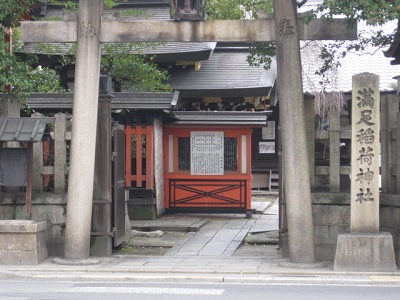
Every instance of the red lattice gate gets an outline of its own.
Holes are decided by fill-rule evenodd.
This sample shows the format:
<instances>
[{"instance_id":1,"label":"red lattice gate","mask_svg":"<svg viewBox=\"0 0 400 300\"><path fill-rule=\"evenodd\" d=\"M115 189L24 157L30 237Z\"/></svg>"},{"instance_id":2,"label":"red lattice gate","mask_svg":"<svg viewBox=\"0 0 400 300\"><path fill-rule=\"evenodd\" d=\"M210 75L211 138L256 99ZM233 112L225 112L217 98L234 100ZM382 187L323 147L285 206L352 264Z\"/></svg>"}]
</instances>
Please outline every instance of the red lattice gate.
<instances>
[{"instance_id":1,"label":"red lattice gate","mask_svg":"<svg viewBox=\"0 0 400 300\"><path fill-rule=\"evenodd\" d=\"M126 187L143 187L149 189L154 188L154 169L153 165L154 149L153 141L154 131L153 126L147 125L146 126L138 125L134 127L128 126L125 128L126 162L125 177Z\"/></svg>"}]
</instances>

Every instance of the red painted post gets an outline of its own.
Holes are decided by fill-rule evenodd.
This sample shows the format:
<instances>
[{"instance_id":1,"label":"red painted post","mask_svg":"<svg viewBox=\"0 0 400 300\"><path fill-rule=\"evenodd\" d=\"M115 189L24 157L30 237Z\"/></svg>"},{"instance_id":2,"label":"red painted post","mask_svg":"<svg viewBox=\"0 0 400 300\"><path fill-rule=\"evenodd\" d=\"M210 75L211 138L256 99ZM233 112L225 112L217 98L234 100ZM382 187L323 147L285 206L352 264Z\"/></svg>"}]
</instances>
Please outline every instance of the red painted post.
<instances>
[{"instance_id":1,"label":"red painted post","mask_svg":"<svg viewBox=\"0 0 400 300\"><path fill-rule=\"evenodd\" d=\"M136 187L142 187L142 141L142 137L143 131L141 125L137 125L136 128Z\"/></svg>"}]
</instances>

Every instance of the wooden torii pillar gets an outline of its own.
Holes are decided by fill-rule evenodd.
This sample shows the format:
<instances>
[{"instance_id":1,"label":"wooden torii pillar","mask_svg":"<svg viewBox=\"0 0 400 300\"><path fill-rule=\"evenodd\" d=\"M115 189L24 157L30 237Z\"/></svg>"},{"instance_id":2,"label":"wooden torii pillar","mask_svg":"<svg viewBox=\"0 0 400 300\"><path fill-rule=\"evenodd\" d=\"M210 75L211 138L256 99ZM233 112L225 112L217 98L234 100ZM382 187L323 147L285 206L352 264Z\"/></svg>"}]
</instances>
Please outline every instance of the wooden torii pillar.
<instances>
[{"instance_id":1,"label":"wooden torii pillar","mask_svg":"<svg viewBox=\"0 0 400 300\"><path fill-rule=\"evenodd\" d=\"M96 125L99 73L99 49L101 43L146 42L239 42L278 41L278 59L286 54L285 49L299 43L298 39L309 40L347 40L356 39L356 29L349 29L346 20L340 18L334 22L315 19L308 26L296 16L296 0L275 1L276 25L274 19L252 20L220 20L187 22L179 22L171 20L100 20L104 1L94 0L81 0L79 8L79 21L48 21L22 22L21 41L26 42L55 43L78 43L76 76L76 88L74 96L74 121L72 137L72 146L71 169L69 179L65 258L72 260L87 260L89 256L90 224L92 204ZM303 158L306 151L305 130L300 129L298 138L290 141L291 135L283 134L283 144L284 160L289 153L292 158L290 163L284 163L283 171L286 182L291 182L285 187L288 197L288 210L297 209L297 213L289 213L289 239L290 249L290 260L295 263L312 263L314 259L314 246L312 236L312 218L309 212L311 201L309 186L304 178L309 178L308 160ZM292 72L289 80L301 81L301 72L298 66L293 70L291 64L280 59L277 66L280 73L278 90L280 95L280 101L285 103L281 109L282 128L289 126L290 130L305 126L304 116L299 109L303 104L303 98L297 96L292 100L291 95L302 95L301 83L290 87L291 93L285 93L284 77ZM300 61L299 51L292 52L290 62ZM295 34L288 40L287 30L293 30ZM291 169L296 169L298 173L293 173ZM307 229L306 237L303 228ZM295 255L298 250L301 254ZM291 105L291 100L296 108Z\"/></svg>"}]
</instances>

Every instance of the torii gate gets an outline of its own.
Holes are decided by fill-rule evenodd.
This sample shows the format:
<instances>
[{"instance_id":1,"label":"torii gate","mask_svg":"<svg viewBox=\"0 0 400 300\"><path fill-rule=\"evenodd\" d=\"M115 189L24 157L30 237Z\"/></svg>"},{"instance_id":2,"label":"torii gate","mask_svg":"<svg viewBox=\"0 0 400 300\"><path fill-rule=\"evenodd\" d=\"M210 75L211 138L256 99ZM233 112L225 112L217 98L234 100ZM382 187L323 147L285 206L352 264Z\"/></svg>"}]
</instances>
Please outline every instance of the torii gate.
<instances>
[{"instance_id":1,"label":"torii gate","mask_svg":"<svg viewBox=\"0 0 400 300\"><path fill-rule=\"evenodd\" d=\"M143 42L200 42L207 41L234 42L277 41L278 85L280 107L280 119L282 123L283 172L287 210L289 238L289 256L292 263L315 263L311 201L310 178L307 151L305 119L299 44L299 39L308 40L347 40L356 39L356 28L349 29L346 20L340 18L334 22L314 20L307 26L297 17L297 0L274 0L275 19L253 20L242 20L186 21L179 22L171 20L101 20L103 1L95 0L79 0L79 21L48 21L22 22L22 42L58 43L77 42L77 53L73 110L74 114L72 133L71 158L67 204L67 220L65 240L65 260L85 260L89 259L96 131L100 66L100 43Z\"/></svg>"}]
</instances>

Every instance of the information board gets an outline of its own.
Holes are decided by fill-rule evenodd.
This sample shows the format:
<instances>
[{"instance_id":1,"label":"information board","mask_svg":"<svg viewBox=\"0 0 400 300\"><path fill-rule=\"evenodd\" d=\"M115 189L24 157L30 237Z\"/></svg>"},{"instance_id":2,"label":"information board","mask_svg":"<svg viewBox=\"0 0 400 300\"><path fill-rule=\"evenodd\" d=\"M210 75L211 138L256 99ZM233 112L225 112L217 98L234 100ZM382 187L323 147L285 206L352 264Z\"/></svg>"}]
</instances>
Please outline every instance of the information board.
<instances>
[{"instance_id":1,"label":"information board","mask_svg":"<svg viewBox=\"0 0 400 300\"><path fill-rule=\"evenodd\" d=\"M191 175L224 175L224 132L213 132L195 131L191 131Z\"/></svg>"},{"instance_id":2,"label":"information board","mask_svg":"<svg viewBox=\"0 0 400 300\"><path fill-rule=\"evenodd\" d=\"M262 139L265 140L270 140L275 139L275 121L267 121L267 126L262 128Z\"/></svg>"},{"instance_id":3,"label":"information board","mask_svg":"<svg viewBox=\"0 0 400 300\"><path fill-rule=\"evenodd\" d=\"M259 142L259 153L274 153L276 152L275 147L275 142Z\"/></svg>"}]
</instances>

